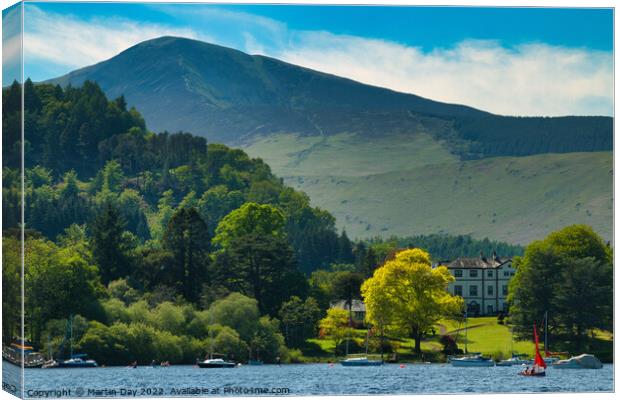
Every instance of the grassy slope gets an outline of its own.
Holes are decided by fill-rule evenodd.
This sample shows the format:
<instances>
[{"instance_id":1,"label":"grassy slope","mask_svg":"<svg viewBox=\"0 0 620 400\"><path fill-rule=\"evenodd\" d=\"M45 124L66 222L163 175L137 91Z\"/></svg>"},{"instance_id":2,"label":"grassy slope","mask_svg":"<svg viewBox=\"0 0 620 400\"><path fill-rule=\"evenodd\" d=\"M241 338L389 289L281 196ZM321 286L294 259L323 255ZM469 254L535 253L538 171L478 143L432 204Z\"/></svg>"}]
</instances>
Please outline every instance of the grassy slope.
<instances>
[{"instance_id":1,"label":"grassy slope","mask_svg":"<svg viewBox=\"0 0 620 400\"><path fill-rule=\"evenodd\" d=\"M526 244L564 226L575 223L587 223L609 240L612 233L612 152L551 154L522 157L502 157L460 162L439 143L426 134L420 133L413 137L380 137L371 141L361 140L355 136L343 134L325 138L280 135L245 146L250 155L262 157L289 184L308 193L314 203L329 210L337 217L339 225L346 228L350 237L367 237L377 235L407 235L443 232L457 234L470 234L479 238L487 237L513 243Z\"/></svg>"}]
</instances>

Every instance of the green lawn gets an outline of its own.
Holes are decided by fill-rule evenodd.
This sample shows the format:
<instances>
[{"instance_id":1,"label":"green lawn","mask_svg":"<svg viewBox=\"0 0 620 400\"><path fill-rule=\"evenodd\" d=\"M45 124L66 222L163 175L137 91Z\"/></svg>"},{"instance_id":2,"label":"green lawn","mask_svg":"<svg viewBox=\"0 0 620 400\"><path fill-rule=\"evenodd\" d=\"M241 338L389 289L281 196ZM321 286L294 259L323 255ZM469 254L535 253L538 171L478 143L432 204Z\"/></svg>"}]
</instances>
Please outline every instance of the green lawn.
<instances>
[{"instance_id":1,"label":"green lawn","mask_svg":"<svg viewBox=\"0 0 620 400\"><path fill-rule=\"evenodd\" d=\"M513 340L509 326L498 324L496 317L479 317L477 318L469 318L467 334L467 351L472 352L477 352L497 358L508 358L513 352L533 356L535 348L531 340ZM459 348L465 349L465 340L464 325L452 320L441 320L437 326L435 335L427 338L420 344L424 353L439 353L442 347L438 340L444 332L456 338ZM334 360L334 345L331 340L323 339L310 339L308 343L312 350L308 360L317 361ZM395 347L400 359L407 360L412 357L415 342L409 338L392 338L391 342ZM597 348L603 350L611 345L614 336L609 332L595 331ZM355 336L359 340L364 340L365 330L357 330ZM308 352L304 351L304 356Z\"/></svg>"}]
</instances>

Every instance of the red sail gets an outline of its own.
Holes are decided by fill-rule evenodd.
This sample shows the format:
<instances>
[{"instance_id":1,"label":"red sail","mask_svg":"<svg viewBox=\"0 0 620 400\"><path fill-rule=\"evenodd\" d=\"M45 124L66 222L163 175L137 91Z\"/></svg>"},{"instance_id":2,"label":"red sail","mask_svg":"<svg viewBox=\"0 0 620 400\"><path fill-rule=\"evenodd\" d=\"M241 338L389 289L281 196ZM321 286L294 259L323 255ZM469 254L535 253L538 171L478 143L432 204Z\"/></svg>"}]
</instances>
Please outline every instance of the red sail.
<instances>
[{"instance_id":1,"label":"red sail","mask_svg":"<svg viewBox=\"0 0 620 400\"><path fill-rule=\"evenodd\" d=\"M543 368L546 368L546 364L540 353L539 348L539 341L537 332L535 323L534 325L534 329L535 349L535 353L536 351L535 357L534 364L539 366Z\"/></svg>"}]
</instances>

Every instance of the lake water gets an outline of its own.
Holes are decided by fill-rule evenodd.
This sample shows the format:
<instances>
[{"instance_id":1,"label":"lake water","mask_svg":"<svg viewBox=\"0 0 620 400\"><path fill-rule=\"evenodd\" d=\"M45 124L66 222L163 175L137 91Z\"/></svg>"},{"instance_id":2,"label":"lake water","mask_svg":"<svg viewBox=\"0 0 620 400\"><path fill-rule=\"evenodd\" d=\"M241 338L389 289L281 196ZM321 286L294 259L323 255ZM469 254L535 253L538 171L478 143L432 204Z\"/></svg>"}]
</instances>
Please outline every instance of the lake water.
<instances>
[{"instance_id":1,"label":"lake water","mask_svg":"<svg viewBox=\"0 0 620 400\"><path fill-rule=\"evenodd\" d=\"M560 370L549 368L546 377L538 378L518 376L519 367L460 368L445 364L406 364L403 369L393 363L379 367L343 367L337 364L280 365L244 366L232 369L201 369L191 366L175 366L167 368L140 367L136 369L113 367L90 369L26 369L26 397L35 398L46 397L74 397L145 396L150 397L199 396L306 395L332 395L466 393L565 392L613 392L613 365L607 364L600 370ZM17 378L19 369L3 361L3 380L9 379L12 371Z\"/></svg>"}]
</instances>

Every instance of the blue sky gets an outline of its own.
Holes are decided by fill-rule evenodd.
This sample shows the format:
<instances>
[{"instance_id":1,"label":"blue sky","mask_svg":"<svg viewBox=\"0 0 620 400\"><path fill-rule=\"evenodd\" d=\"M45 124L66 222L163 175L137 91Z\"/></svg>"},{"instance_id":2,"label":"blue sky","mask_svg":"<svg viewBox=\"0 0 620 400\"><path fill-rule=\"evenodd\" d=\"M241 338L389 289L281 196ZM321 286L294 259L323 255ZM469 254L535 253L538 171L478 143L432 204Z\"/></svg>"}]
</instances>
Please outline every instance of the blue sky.
<instances>
[{"instance_id":1,"label":"blue sky","mask_svg":"<svg viewBox=\"0 0 620 400\"><path fill-rule=\"evenodd\" d=\"M613 12L608 9L486 8L351 6L302 6L162 4L25 3L25 73L37 82L109 58L137 42L162 35L186 36L231 47L254 54L261 54L369 83L444 101L464 103L495 112L523 115L611 114L613 109Z\"/></svg>"}]
</instances>

